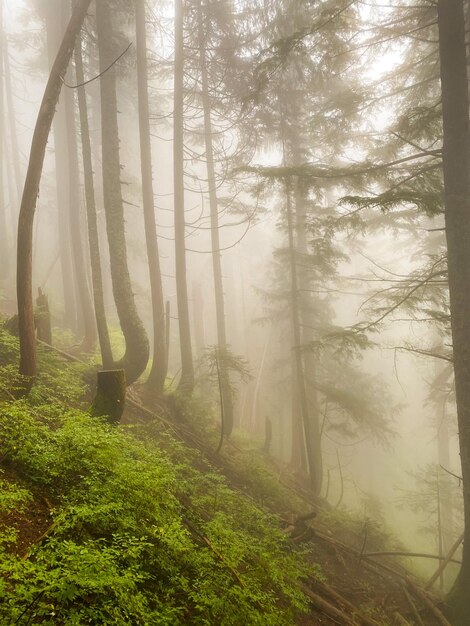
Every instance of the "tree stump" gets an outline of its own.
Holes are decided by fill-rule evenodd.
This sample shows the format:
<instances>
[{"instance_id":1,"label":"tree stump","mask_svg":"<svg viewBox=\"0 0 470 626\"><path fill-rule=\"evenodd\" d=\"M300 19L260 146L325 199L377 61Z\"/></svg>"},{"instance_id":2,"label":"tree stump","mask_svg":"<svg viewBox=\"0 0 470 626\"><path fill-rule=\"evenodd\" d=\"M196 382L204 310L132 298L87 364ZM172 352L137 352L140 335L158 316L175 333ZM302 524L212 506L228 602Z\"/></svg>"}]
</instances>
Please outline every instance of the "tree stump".
<instances>
[{"instance_id":1,"label":"tree stump","mask_svg":"<svg viewBox=\"0 0 470 626\"><path fill-rule=\"evenodd\" d=\"M49 345L52 345L52 335L50 311L48 301L48 296L44 293L43 293L41 288L38 288L38 296L36 300L36 307L35 322L37 334L37 338L41 341Z\"/></svg>"},{"instance_id":2,"label":"tree stump","mask_svg":"<svg viewBox=\"0 0 470 626\"><path fill-rule=\"evenodd\" d=\"M92 415L106 417L107 421L112 424L117 424L122 416L125 404L126 384L125 371L122 369L108 370L98 372L97 377L97 388L96 395L90 410Z\"/></svg>"}]
</instances>

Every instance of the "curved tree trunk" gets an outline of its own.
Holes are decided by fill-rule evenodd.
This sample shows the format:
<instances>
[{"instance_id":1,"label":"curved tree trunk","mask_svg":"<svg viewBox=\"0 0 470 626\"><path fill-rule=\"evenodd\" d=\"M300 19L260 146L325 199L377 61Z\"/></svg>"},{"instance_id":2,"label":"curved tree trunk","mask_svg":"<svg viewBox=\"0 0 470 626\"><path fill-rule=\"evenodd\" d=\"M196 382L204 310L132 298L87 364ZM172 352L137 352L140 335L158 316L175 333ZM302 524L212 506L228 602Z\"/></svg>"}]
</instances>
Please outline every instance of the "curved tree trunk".
<instances>
[{"instance_id":1,"label":"curved tree trunk","mask_svg":"<svg viewBox=\"0 0 470 626\"><path fill-rule=\"evenodd\" d=\"M153 323L153 359L151 371L147 382L158 394L163 392L167 371L168 357L166 353L165 311L155 219L154 197L152 175L152 165L149 118L149 104L147 66L147 55L145 13L145 0L136 0L136 30L139 119L142 185L142 191L146 241L148 260L152 303Z\"/></svg>"},{"instance_id":2,"label":"curved tree trunk","mask_svg":"<svg viewBox=\"0 0 470 626\"><path fill-rule=\"evenodd\" d=\"M183 7L183 0L175 0L175 51L174 74L174 140L173 144L174 154L174 213L175 235L176 281L178 313L181 359L181 376L178 388L184 393L188 394L192 392L194 385L194 371L192 353L189 312L186 265L185 230L184 181L183 109L184 103L183 83L184 79Z\"/></svg>"},{"instance_id":3,"label":"curved tree trunk","mask_svg":"<svg viewBox=\"0 0 470 626\"><path fill-rule=\"evenodd\" d=\"M127 385L134 383L145 370L149 356L149 345L146 333L137 311L128 267L124 220L124 211L120 177L121 173L119 150L118 116L116 86L116 66L109 68L118 55L114 42L112 19L109 0L99 0L96 5L96 13L100 70L103 74L100 79L102 144L103 191L108 241L110 257L113 293L118 315L126 346L126 351L121 361L116 366L125 369Z\"/></svg>"},{"instance_id":4,"label":"curved tree trunk","mask_svg":"<svg viewBox=\"0 0 470 626\"><path fill-rule=\"evenodd\" d=\"M49 77L37 119L32 141L30 156L20 210L18 229L17 262L17 288L19 335L20 339L20 361L19 370L22 375L29 378L34 377L37 371L36 346L34 324L34 313L32 287L32 245L34 217L48 137L62 85L61 77L64 75L72 54L76 39L86 15L91 0L78 0L58 52Z\"/></svg>"},{"instance_id":5,"label":"curved tree trunk","mask_svg":"<svg viewBox=\"0 0 470 626\"><path fill-rule=\"evenodd\" d=\"M95 196L88 114L85 88L81 86L78 90L78 97L84 178L87 216L88 236L92 277L93 296L96 322L102 360L103 369L108 370L112 368L114 363L109 335L104 302L102 273ZM82 84L84 80L81 41L78 40L75 47L75 63L77 84Z\"/></svg>"}]
</instances>

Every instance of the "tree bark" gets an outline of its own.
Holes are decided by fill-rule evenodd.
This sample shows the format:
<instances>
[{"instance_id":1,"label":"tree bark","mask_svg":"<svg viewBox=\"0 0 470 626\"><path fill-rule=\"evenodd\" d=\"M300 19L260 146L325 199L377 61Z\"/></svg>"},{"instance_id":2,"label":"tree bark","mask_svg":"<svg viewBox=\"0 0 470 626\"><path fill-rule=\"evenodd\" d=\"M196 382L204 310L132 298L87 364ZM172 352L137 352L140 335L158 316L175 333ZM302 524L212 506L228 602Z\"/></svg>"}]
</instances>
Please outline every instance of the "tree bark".
<instances>
[{"instance_id":1,"label":"tree bark","mask_svg":"<svg viewBox=\"0 0 470 626\"><path fill-rule=\"evenodd\" d=\"M103 368L107 370L112 368L114 363L108 329L104 300L101 261L94 185L90 136L87 105L85 88L81 87L77 90L80 120L80 129L82 152L87 218L88 238L91 266L94 308ZM81 41L77 40L74 53L77 85L85 83L83 67Z\"/></svg>"},{"instance_id":2,"label":"tree bark","mask_svg":"<svg viewBox=\"0 0 470 626\"><path fill-rule=\"evenodd\" d=\"M296 353L291 348L291 341L287 347L291 349L290 364L290 370L291 374L290 387L291 403L290 401L291 423L291 441L290 462L293 470L307 473L308 469L305 447L304 436L304 432L301 409L299 399L298 383L299 377L297 369L298 362Z\"/></svg>"},{"instance_id":3,"label":"tree bark","mask_svg":"<svg viewBox=\"0 0 470 626\"><path fill-rule=\"evenodd\" d=\"M121 369L116 370L100 371L97 375L97 392L90 411L92 415L106 417L107 421L112 424L118 424L121 418L125 407L126 386L125 371Z\"/></svg>"},{"instance_id":4,"label":"tree bark","mask_svg":"<svg viewBox=\"0 0 470 626\"><path fill-rule=\"evenodd\" d=\"M5 79L5 88L8 111L10 131L13 169L18 202L18 206L21 200L22 186L21 173L20 154L18 144L18 136L16 122L15 110L13 102L13 97L11 73L8 43L8 38L4 36L3 45L3 55Z\"/></svg>"},{"instance_id":5,"label":"tree bark","mask_svg":"<svg viewBox=\"0 0 470 626\"><path fill-rule=\"evenodd\" d=\"M153 325L153 358L151 371L147 382L159 395L163 392L168 366L168 358L166 353L165 310L155 218L154 195L152 175L152 164L149 117L149 105L145 11L145 0L136 0L136 29L138 96L142 190L146 242L149 270L152 305Z\"/></svg>"},{"instance_id":6,"label":"tree bark","mask_svg":"<svg viewBox=\"0 0 470 626\"><path fill-rule=\"evenodd\" d=\"M34 130L28 167L19 215L17 255L17 291L20 346L20 374L28 378L34 377L37 372L37 366L32 287L32 241L34 218L46 147L55 111L62 85L61 77L64 75L72 54L76 39L86 15L91 0L78 0L58 52L48 80Z\"/></svg>"},{"instance_id":7,"label":"tree bark","mask_svg":"<svg viewBox=\"0 0 470 626\"><path fill-rule=\"evenodd\" d=\"M323 476L323 465L321 443L318 394L316 388L316 366L314 352L307 348L303 353L303 362L308 408L309 420L311 424L312 438L311 444L312 450L312 461L314 465L314 473L316 481L316 496L321 492ZM315 324L312 298L309 292L310 282L307 274L310 270L302 267L298 273L301 334L302 345L307 345L315 339L312 330ZM300 181L297 179L295 187L295 206L296 222L295 226L297 238L297 252L300 257L301 266L308 266L307 219L305 196L305 192ZM301 159L294 159L298 164Z\"/></svg>"},{"instance_id":8,"label":"tree bark","mask_svg":"<svg viewBox=\"0 0 470 626\"><path fill-rule=\"evenodd\" d=\"M87 279L87 271L81 233L81 197L77 137L74 94L72 90L65 88L65 113L67 137L69 172L69 221L74 266L78 299L83 319L84 333L81 348L85 353L93 350L96 344L97 335L95 319L92 302Z\"/></svg>"},{"instance_id":9,"label":"tree bark","mask_svg":"<svg viewBox=\"0 0 470 626\"><path fill-rule=\"evenodd\" d=\"M314 495L319 494L319 478L316 474L315 453L314 446L315 434L310 417L302 354L302 343L299 298L298 276L297 269L297 259L294 232L294 221L292 205L290 182L286 180L286 210L289 250L289 258L291 285L291 299L292 349L294 351L296 383L300 411L304 433L309 476L309 486Z\"/></svg>"},{"instance_id":10,"label":"tree bark","mask_svg":"<svg viewBox=\"0 0 470 626\"><path fill-rule=\"evenodd\" d=\"M200 0L198 10L199 50L200 58L202 99L204 122L204 138L205 142L211 229L211 245L217 330L218 347L222 354L227 352L226 326L219 231L218 206L214 158L212 120L211 119L211 107L209 93L209 80L205 46L205 41L202 8L202 3ZM229 372L226 365L226 359L222 358L220 362L220 381L224 414L224 434L229 437L234 427L234 417L232 391L230 383Z\"/></svg>"},{"instance_id":11,"label":"tree bark","mask_svg":"<svg viewBox=\"0 0 470 626\"><path fill-rule=\"evenodd\" d=\"M65 326L76 331L77 325L72 262L71 254L69 220L68 167L68 154L64 99L59 97L57 109L53 122L55 168L56 180L57 206L60 256L64 302L64 314L63 321ZM55 0L47 5L46 11L47 44L50 67L52 65L60 44L61 33L63 32L62 17L65 8L63 0Z\"/></svg>"},{"instance_id":12,"label":"tree bark","mask_svg":"<svg viewBox=\"0 0 470 626\"><path fill-rule=\"evenodd\" d=\"M112 23L112 14L109 0L100 0L96 5L96 13L100 70L103 74L100 79L102 145L103 192L111 270L113 293L118 315L126 346L125 354L117 366L125 369L127 384L134 383L145 370L149 356L149 346L146 333L137 311L128 267L124 219L124 211L120 177L121 173L119 146L118 117L116 87L116 70L115 66L108 69L117 56Z\"/></svg>"},{"instance_id":13,"label":"tree bark","mask_svg":"<svg viewBox=\"0 0 470 626\"><path fill-rule=\"evenodd\" d=\"M194 370L192 352L187 282L185 236L184 172L183 116L184 98L184 53L183 30L183 0L175 0L175 50L174 73L174 113L173 117L174 129L173 143L174 157L174 216L175 238L175 259L177 300L181 359L181 376L178 388L183 394L190 394L194 386Z\"/></svg>"},{"instance_id":14,"label":"tree bark","mask_svg":"<svg viewBox=\"0 0 470 626\"><path fill-rule=\"evenodd\" d=\"M470 604L468 600L470 589L470 288L470 192L469 123L468 114L469 108L464 13L462 0L437 0L443 121L443 154L445 222L447 245L448 273L455 382L461 463L462 467L465 531L462 564L459 574L448 597L448 601L455 626L463 626L470 623Z\"/></svg>"},{"instance_id":15,"label":"tree bark","mask_svg":"<svg viewBox=\"0 0 470 626\"><path fill-rule=\"evenodd\" d=\"M4 171L3 167L5 151L4 146L4 68L3 55L4 51L3 40L4 36L3 29L3 0L0 0L0 279L7 279L9 272L9 261L10 257L9 250L9 238L7 226L7 219L5 202L4 181Z\"/></svg>"}]
</instances>

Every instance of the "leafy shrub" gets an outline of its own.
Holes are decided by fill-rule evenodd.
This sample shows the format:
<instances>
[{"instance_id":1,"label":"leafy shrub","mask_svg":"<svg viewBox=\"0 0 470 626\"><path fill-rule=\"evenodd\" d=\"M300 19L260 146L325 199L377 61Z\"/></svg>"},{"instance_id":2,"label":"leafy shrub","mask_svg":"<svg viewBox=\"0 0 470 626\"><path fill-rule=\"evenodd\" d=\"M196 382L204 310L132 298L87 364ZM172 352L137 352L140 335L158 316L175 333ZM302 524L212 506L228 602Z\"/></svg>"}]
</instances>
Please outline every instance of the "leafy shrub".
<instances>
[{"instance_id":1,"label":"leafy shrub","mask_svg":"<svg viewBox=\"0 0 470 626\"><path fill-rule=\"evenodd\" d=\"M67 408L67 397L79 399L81 386L75 366L66 366L44 353L36 394L25 400L0 402L0 460L9 464L37 489L46 491L53 507L52 525L42 540L31 548L27 559L0 551L0 623L126 625L202 624L284 626L294 623L295 616L307 606L298 586L299 578L314 573L301 556L288 545L276 518L263 512L248 497L229 488L220 473L202 471L197 454L169 437L163 450L142 431L138 440L135 427L112 427L81 410ZM0 507L28 506L28 492L12 491L0 500Z\"/></svg>"}]
</instances>

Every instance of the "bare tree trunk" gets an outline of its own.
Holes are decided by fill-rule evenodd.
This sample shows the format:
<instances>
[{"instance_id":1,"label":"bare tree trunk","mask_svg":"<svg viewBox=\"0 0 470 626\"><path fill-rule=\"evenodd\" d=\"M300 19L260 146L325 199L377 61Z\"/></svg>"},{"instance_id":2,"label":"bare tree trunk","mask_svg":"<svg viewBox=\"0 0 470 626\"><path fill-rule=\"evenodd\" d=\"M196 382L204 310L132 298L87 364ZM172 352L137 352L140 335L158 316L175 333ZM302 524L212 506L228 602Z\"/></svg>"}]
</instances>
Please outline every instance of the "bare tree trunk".
<instances>
[{"instance_id":1,"label":"bare tree trunk","mask_svg":"<svg viewBox=\"0 0 470 626\"><path fill-rule=\"evenodd\" d=\"M205 141L211 228L211 243L214 287L218 346L223 355L227 350L226 327L220 246L218 208L214 159L212 122L210 108L208 70L207 65L203 24L202 3L199 1L198 12L199 48L200 57L202 98L204 121L204 137ZM226 361L223 357L220 361L220 379L224 416L224 435L229 436L233 430L234 418L232 393Z\"/></svg>"},{"instance_id":2,"label":"bare tree trunk","mask_svg":"<svg viewBox=\"0 0 470 626\"><path fill-rule=\"evenodd\" d=\"M439 420L437 437L438 443L438 461L440 466L448 469L450 464L449 418L446 409L446 400L440 403L442 412L438 417ZM455 504L450 494L446 493L446 500L441 512L442 524L442 534L443 552L447 553L454 540L455 532L454 518ZM439 473L440 480L443 487L446 483L442 479L447 476L442 469Z\"/></svg>"},{"instance_id":3,"label":"bare tree trunk","mask_svg":"<svg viewBox=\"0 0 470 626\"><path fill-rule=\"evenodd\" d=\"M34 217L47 142L62 85L61 77L64 75L72 54L76 39L86 15L91 0L78 0L58 52L50 74L39 111L34 132L19 217L17 256L17 289L20 348L20 359L19 372L24 376L30 378L36 375L37 368L32 285L32 242Z\"/></svg>"},{"instance_id":4,"label":"bare tree trunk","mask_svg":"<svg viewBox=\"0 0 470 626\"><path fill-rule=\"evenodd\" d=\"M183 0L175 0L175 51L174 74L174 135L173 139L174 161L174 217L175 239L176 282L181 359L181 376L178 388L185 394L190 394L194 386L194 370L192 352L188 297L186 263L185 232L184 177L183 109L184 105L184 59L183 26Z\"/></svg>"},{"instance_id":5,"label":"bare tree trunk","mask_svg":"<svg viewBox=\"0 0 470 626\"><path fill-rule=\"evenodd\" d=\"M65 94L65 106L69 170L69 211L71 240L78 299L83 319L84 333L81 349L86 352L92 351L96 344L97 335L95 319L92 302L87 279L87 272L81 233L81 197L77 137L77 129L75 111L74 92L66 87Z\"/></svg>"},{"instance_id":6,"label":"bare tree trunk","mask_svg":"<svg viewBox=\"0 0 470 626\"><path fill-rule=\"evenodd\" d=\"M149 270L152 304L153 324L153 359L151 371L147 382L158 394L163 392L168 366L168 358L166 353L165 310L155 218L154 196L152 176L152 162L150 136L148 80L147 69L147 52L145 14L145 0L136 0L136 25L138 90L142 191L146 241Z\"/></svg>"},{"instance_id":7,"label":"bare tree trunk","mask_svg":"<svg viewBox=\"0 0 470 626\"><path fill-rule=\"evenodd\" d=\"M286 211L289 247L289 257L291 284L291 309L292 339L295 362L296 383L305 441L305 447L308 465L310 489L314 495L319 494L319 478L315 473L316 467L313 443L315 439L315 435L309 413L309 409L302 355L302 344L298 281L296 252L294 232L294 221L291 195L290 182L286 180Z\"/></svg>"},{"instance_id":8,"label":"bare tree trunk","mask_svg":"<svg viewBox=\"0 0 470 626\"><path fill-rule=\"evenodd\" d=\"M13 102L13 97L11 73L8 43L8 38L4 36L3 47L6 99L8 110L9 121L11 142L12 160L15 184L17 192L18 206L20 202L22 191L22 180L21 173L20 154L18 144L18 136L16 122L15 110Z\"/></svg>"},{"instance_id":9,"label":"bare tree trunk","mask_svg":"<svg viewBox=\"0 0 470 626\"><path fill-rule=\"evenodd\" d=\"M85 88L78 88L78 99L80 119L80 133L81 137L85 192L87 215L88 237L91 265L93 294L95 314L103 368L111 369L114 363L109 335L104 302L100 249L96 208L91 149L86 93ZM75 63L77 84L84 84L84 78L81 42L79 39L75 47Z\"/></svg>"},{"instance_id":10,"label":"bare tree trunk","mask_svg":"<svg viewBox=\"0 0 470 626\"><path fill-rule=\"evenodd\" d=\"M290 462L293 469L308 472L308 467L305 450L304 431L302 420L302 414L299 399L299 375L297 367L298 363L297 356L293 350L290 358L291 374L291 385L290 389L291 395L291 443Z\"/></svg>"},{"instance_id":11,"label":"bare tree trunk","mask_svg":"<svg viewBox=\"0 0 470 626\"><path fill-rule=\"evenodd\" d=\"M199 360L203 356L206 345L204 317L204 301L202 288L200 282L194 282L192 284L192 297L193 305L192 309L193 315L193 323L196 354L196 358Z\"/></svg>"},{"instance_id":12,"label":"bare tree trunk","mask_svg":"<svg viewBox=\"0 0 470 626\"><path fill-rule=\"evenodd\" d=\"M447 412L448 394L438 388L450 377L451 365L447 362L444 366L440 360L435 359L433 392L437 395L434 403L437 444L437 460L439 466L437 470L437 488L439 495L439 508L438 512L439 522L439 556L445 557L454 541L454 505L452 495L449 491L447 482L449 477L442 468L450 468L449 418ZM441 336L436 332L433 337L435 345L444 350L444 346ZM440 577L441 591L444 592L446 580L445 571L441 571Z\"/></svg>"},{"instance_id":13,"label":"bare tree trunk","mask_svg":"<svg viewBox=\"0 0 470 626\"><path fill-rule=\"evenodd\" d=\"M120 177L121 173L119 142L116 83L116 66L109 68L117 56L114 41L112 21L112 14L109 0L100 0L96 5L96 13L100 70L103 74L100 79L101 103L103 193L111 267L113 293L119 319L126 345L126 351L121 361L116 366L125 369L127 385L134 383L145 370L149 356L149 346L147 336L137 311L128 267L124 219L124 211Z\"/></svg>"},{"instance_id":14,"label":"bare tree trunk","mask_svg":"<svg viewBox=\"0 0 470 626\"><path fill-rule=\"evenodd\" d=\"M4 185L4 157L5 153L4 138L4 71L3 53L4 51L3 41L4 37L3 28L3 0L0 0L0 279L5 279L9 276L10 256L9 250L10 246L8 233Z\"/></svg>"},{"instance_id":15,"label":"bare tree trunk","mask_svg":"<svg viewBox=\"0 0 470 626\"><path fill-rule=\"evenodd\" d=\"M470 289L470 197L469 122L468 115L469 107L463 0L437 0L438 17L443 119L443 153L445 220L447 247L448 271L455 382L461 463L462 467L465 526L464 546L461 569L448 598L455 626L463 626L470 623L470 604L468 600L470 588Z\"/></svg>"},{"instance_id":16,"label":"bare tree trunk","mask_svg":"<svg viewBox=\"0 0 470 626\"><path fill-rule=\"evenodd\" d=\"M60 98L57 107L57 111L54 117L53 128L55 151L55 170L56 176L58 221L60 256L64 302L64 325L76 331L76 313L73 274L71 255L69 220L69 204L68 181L69 177L68 162L67 133L65 115L64 99ZM63 30L62 23L62 12L66 10L63 1L55 0L47 6L46 18L49 65L52 66L56 53L59 47Z\"/></svg>"},{"instance_id":17,"label":"bare tree trunk","mask_svg":"<svg viewBox=\"0 0 470 626\"><path fill-rule=\"evenodd\" d=\"M314 473L316 480L317 490L316 494L319 495L322 486L323 474L323 467L321 443L318 394L316 388L316 364L313 352L307 348L303 353L303 360L305 381L308 405L309 420L311 424L312 438L311 444L313 453ZM307 274L309 270L302 267L298 273L301 332L302 345L307 345L314 340L313 329L315 324L312 298L309 292L310 282ZM307 221L305 193L301 186L301 182L297 181L295 188L295 200L297 251L300 256L302 266L308 266Z\"/></svg>"}]
</instances>

